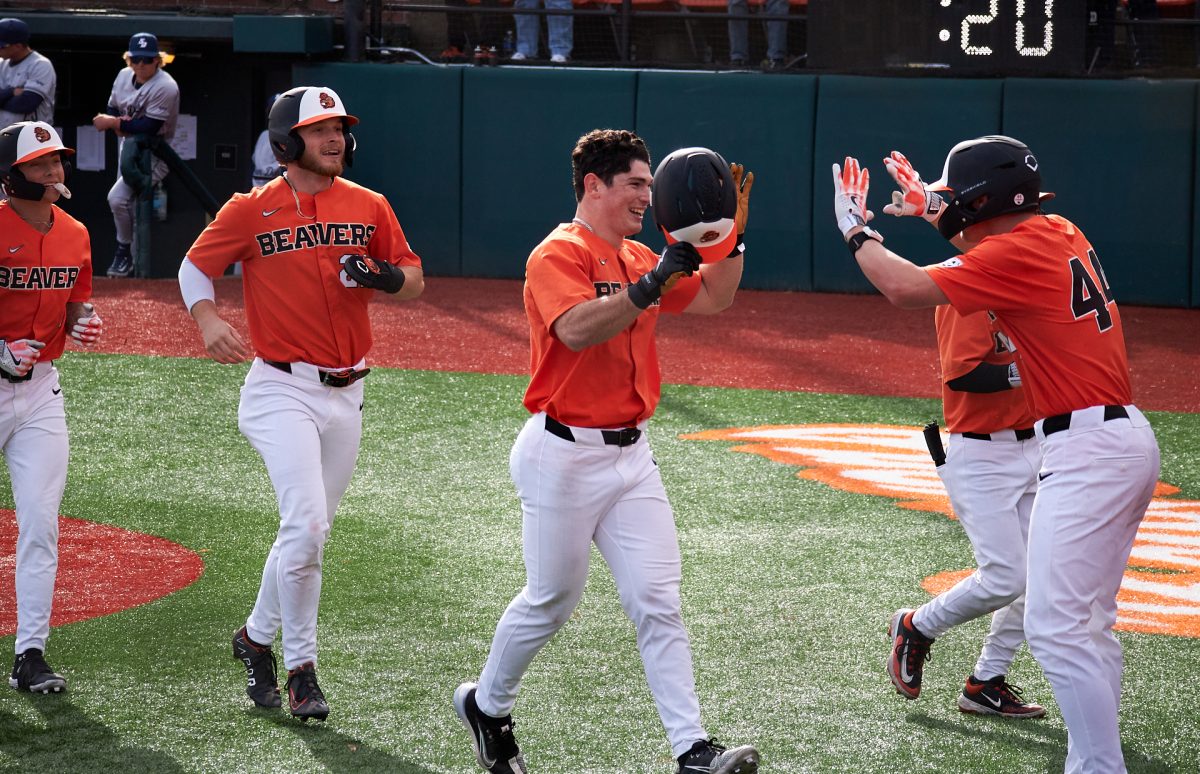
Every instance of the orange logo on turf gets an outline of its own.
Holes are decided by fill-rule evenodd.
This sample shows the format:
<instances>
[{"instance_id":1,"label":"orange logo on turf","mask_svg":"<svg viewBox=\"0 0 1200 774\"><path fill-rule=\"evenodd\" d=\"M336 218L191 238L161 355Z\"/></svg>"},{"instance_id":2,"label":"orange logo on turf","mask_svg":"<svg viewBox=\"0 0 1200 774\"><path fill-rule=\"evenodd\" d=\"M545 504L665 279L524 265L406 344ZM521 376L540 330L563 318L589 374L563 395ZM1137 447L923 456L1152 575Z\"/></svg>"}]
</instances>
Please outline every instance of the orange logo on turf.
<instances>
[{"instance_id":1,"label":"orange logo on turf","mask_svg":"<svg viewBox=\"0 0 1200 774\"><path fill-rule=\"evenodd\" d=\"M947 496L930 458L919 428L883 425L816 424L748 427L706 431L681 436L688 440L714 440L736 442L731 451L758 454L781 464L799 467L796 477L824 483L836 490L894 498L899 508L954 516ZM1200 638L1200 501L1173 499L1179 488L1161 482L1140 526L1118 596L1118 629L1138 632ZM946 590L973 569L946 571L926 579L921 585L933 595Z\"/></svg>"}]
</instances>

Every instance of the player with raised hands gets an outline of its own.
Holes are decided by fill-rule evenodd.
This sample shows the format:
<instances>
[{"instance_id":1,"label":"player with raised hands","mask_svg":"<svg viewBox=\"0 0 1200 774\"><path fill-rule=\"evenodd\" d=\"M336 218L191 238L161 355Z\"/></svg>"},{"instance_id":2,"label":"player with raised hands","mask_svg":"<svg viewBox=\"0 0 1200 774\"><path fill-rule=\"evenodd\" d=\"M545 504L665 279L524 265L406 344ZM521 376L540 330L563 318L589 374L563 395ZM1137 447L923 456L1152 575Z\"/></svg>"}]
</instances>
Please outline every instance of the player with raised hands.
<instances>
[{"instance_id":1,"label":"player with raised hands","mask_svg":"<svg viewBox=\"0 0 1200 774\"><path fill-rule=\"evenodd\" d=\"M1043 213L1040 162L1024 142L996 134L962 142L949 151L942 178L927 188L944 196L935 227L963 253L934 266L921 267L884 247L881 236L867 228L869 178L853 158L833 167L835 216L840 230L863 273L896 306L921 309L950 303L961 314L988 311L994 315L1000 332L1015 345L1016 359L1043 455L1037 493L1030 515L1024 627L1029 646L1049 680L1068 729L1065 771L1124 772L1118 719L1123 653L1112 631L1117 615L1116 597L1136 532L1153 494L1159 471L1159 449L1149 422L1133 403L1121 319L1111 286L1095 250L1077 226L1065 218ZM905 199L917 200L916 178L894 157ZM894 648L905 648L911 634L893 623Z\"/></svg>"}]
</instances>

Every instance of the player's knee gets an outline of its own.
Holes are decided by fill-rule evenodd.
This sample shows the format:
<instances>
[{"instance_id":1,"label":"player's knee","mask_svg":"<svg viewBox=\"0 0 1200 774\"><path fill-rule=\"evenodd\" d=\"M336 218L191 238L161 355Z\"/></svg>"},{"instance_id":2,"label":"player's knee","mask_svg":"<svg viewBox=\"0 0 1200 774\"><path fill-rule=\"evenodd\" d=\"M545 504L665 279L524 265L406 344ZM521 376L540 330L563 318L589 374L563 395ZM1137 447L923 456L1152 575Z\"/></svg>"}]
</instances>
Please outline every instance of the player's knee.
<instances>
[{"instance_id":1,"label":"player's knee","mask_svg":"<svg viewBox=\"0 0 1200 774\"><path fill-rule=\"evenodd\" d=\"M992 566L981 572L981 584L993 600L1001 606L1006 605L1017 599L1024 593L1026 578L1024 569L1010 566Z\"/></svg>"}]
</instances>

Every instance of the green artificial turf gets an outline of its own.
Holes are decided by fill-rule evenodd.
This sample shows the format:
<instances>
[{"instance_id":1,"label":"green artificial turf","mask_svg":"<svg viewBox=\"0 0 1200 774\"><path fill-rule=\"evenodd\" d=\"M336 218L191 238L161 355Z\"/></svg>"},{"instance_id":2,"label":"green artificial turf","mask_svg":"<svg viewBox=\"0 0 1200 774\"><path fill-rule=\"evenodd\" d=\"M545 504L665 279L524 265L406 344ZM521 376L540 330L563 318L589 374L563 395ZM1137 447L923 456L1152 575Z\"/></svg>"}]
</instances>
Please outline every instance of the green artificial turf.
<instances>
[{"instance_id":1,"label":"green artificial turf","mask_svg":"<svg viewBox=\"0 0 1200 774\"><path fill-rule=\"evenodd\" d=\"M237 395L245 370L200 360L68 354L61 363L72 437L72 458L63 514L160 535L201 553L206 572L194 585L148 605L54 630L47 656L70 680L70 692L57 697L0 692L0 769L20 771L93 772L136 771L291 772L295 771L470 772L478 769L449 700L457 684L479 674L498 616L523 583L519 508L508 473L508 452L524 418L522 377L374 369L366 384L365 431L356 472L327 546L319 632L321 683L333 709L328 723L301 725L281 711L253 710L228 641L251 606L278 516L262 462L236 430ZM697 684L706 727L724 743L758 745L766 772L1054 772L1062 768L1067 733L1047 683L1024 650L1009 677L1050 711L1040 722L981 719L959 714L954 701L976 658L987 622L974 621L939 638L917 703L896 696L883 670L889 614L928 599L919 582L935 572L972 566L971 549L957 524L937 514L898 509L887 498L839 492L758 455L730 453L730 443L681 440L679 434L744 425L850 422L920 425L939 414L937 401L668 386L650 434L676 514L684 560L684 616L692 636ZM539 774L674 772L673 761L641 670L633 633L602 560L594 551L591 581L575 616L534 660L514 715L528 765ZM1197 640L1122 633L1127 665L1122 723L1128 768L1135 772L1196 772L1200 722L1178 687L1191 684L1200 655ZM1163 451L1163 479L1200 499L1200 473L1193 458L1200 441L1200 414L1153 414ZM0 474L0 507L13 507L6 472Z\"/></svg>"}]
</instances>

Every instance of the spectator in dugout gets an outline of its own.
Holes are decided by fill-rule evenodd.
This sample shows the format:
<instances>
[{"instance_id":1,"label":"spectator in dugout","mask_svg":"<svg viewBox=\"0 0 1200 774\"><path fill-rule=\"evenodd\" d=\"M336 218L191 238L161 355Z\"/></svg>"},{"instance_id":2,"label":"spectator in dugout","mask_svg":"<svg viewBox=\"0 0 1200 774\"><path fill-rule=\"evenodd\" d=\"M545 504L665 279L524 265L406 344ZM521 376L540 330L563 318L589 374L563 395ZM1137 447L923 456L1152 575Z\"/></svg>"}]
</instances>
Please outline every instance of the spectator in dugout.
<instances>
[{"instance_id":1,"label":"spectator in dugout","mask_svg":"<svg viewBox=\"0 0 1200 774\"><path fill-rule=\"evenodd\" d=\"M24 21L14 18L0 19L0 128L22 121L40 121L53 124L56 84L56 72L50 60L30 47L30 29Z\"/></svg>"},{"instance_id":2,"label":"spectator in dugout","mask_svg":"<svg viewBox=\"0 0 1200 774\"><path fill-rule=\"evenodd\" d=\"M119 149L130 135L158 136L168 141L173 137L178 116L180 96L176 81L161 68L174 57L160 52L157 36L140 31L130 38L128 50L124 54L126 67L119 72L114 82L105 112L95 115L93 125L97 131L112 131L119 137ZM139 193L120 174L109 192L108 201L114 216L117 246L114 258L107 271L109 277L127 277L133 273L132 249L133 233L133 203ZM162 181L168 173L167 164L157 156L152 160L151 181L156 184Z\"/></svg>"}]
</instances>

